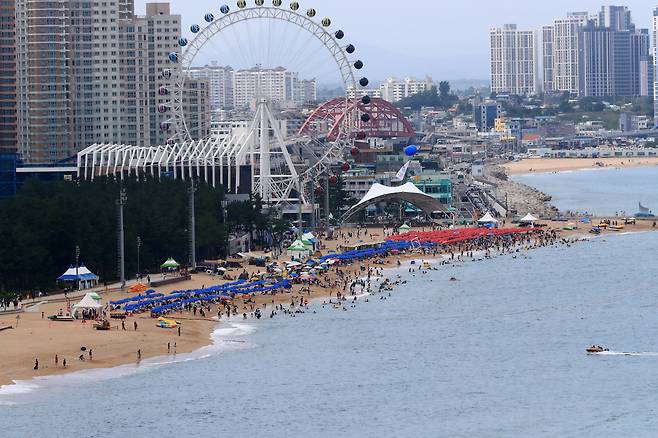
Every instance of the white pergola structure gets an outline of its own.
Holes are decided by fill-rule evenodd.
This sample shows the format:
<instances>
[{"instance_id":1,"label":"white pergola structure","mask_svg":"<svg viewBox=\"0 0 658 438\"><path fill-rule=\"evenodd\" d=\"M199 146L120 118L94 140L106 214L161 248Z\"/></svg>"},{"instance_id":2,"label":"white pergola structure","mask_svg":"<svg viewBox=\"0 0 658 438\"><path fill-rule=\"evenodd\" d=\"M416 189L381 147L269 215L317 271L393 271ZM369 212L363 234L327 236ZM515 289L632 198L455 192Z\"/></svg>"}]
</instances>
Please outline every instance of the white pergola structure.
<instances>
[{"instance_id":1,"label":"white pergola structure","mask_svg":"<svg viewBox=\"0 0 658 438\"><path fill-rule=\"evenodd\" d=\"M303 139L285 140L267 102L260 101L250 127L244 131L237 131L223 138L213 137L202 140L192 140L155 147L144 147L119 144L93 144L77 154L78 178L92 180L96 177L109 175L121 178L128 176L148 175L159 178L163 173L182 180L198 178L213 186L223 185L227 191L237 193L245 181L241 181L241 166L251 166L251 193L258 193L265 203L297 202L300 198L291 196L292 191L299 192L300 177L286 145Z\"/></svg>"}]
</instances>

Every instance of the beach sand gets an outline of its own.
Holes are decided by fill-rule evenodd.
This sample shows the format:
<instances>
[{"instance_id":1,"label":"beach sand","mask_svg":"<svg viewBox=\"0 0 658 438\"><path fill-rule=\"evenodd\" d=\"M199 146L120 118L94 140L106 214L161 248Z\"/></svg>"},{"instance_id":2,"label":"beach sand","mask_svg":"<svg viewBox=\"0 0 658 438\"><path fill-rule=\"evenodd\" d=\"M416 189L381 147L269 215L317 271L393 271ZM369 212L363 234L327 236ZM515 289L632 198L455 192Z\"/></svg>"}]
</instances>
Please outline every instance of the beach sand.
<instances>
[{"instance_id":1,"label":"beach sand","mask_svg":"<svg viewBox=\"0 0 658 438\"><path fill-rule=\"evenodd\" d=\"M632 168L641 167L658 166L658 157L649 157L623 158L599 158L595 159L583 158L536 158L524 159L520 161L506 163L501 166L505 168L508 175L516 175L532 173L547 173L602 168L596 163L603 163L603 167L608 168Z\"/></svg>"},{"instance_id":2,"label":"beach sand","mask_svg":"<svg viewBox=\"0 0 658 438\"><path fill-rule=\"evenodd\" d=\"M17 322L16 314L0 315L0 326L13 325L14 329L0 331L0 340L3 349L0 364L0 385L10 384L17 380L27 380L35 377L66 373L91 368L104 368L137 362L137 350L141 349L142 359L174 354L174 342L176 354L191 352L211 343L211 333L223 323L216 320L217 308L214 304L206 319L193 316L191 312L174 313L167 316L181 322L181 336L174 330L156 328L156 321L146 313L125 319L126 331L121 330L121 321L111 319L112 331L95 331L92 323L72 322L51 322L46 318L67 305L62 302L51 302L39 306L32 311L21 313ZM338 289L311 286L311 293L301 293L299 284L286 293L255 297L255 308L261 308L264 318L268 316L274 304L290 305L293 296L298 303L301 296L308 300L335 296ZM167 294L173 290L185 290L220 284L226 281L206 274L195 274L191 280L160 288L156 291ZM409 253L388 257L383 264L374 265L366 260L363 264L379 268L392 268L397 266L397 260L427 259L427 255ZM591 226L578 223L579 230L561 232L563 237L575 238L587 234ZM640 222L626 227L625 232L652 231L652 222ZM372 235L358 238L359 243L382 240L382 228L369 231ZM103 294L103 303L133 295L127 292L112 292ZM355 263L340 268L353 276L360 275L361 263ZM81 345L93 349L93 361L88 361L88 354L84 353L85 361L78 360ZM248 314L252 311L241 300L236 300L237 309ZM560 229L567 223L561 222L544 222L554 229ZM326 249L335 249L339 242L329 241ZM248 272L257 272L261 268L246 266ZM39 370L33 370L35 358L39 359ZM232 321L242 320L242 315L231 316ZM66 357L68 367L63 369L62 362ZM134 321L138 322L138 331L133 330ZM236 275L242 271L237 269L229 273ZM167 352L167 343L171 344L171 350ZM58 354L58 365L54 360ZM41 311L46 316L42 320Z\"/></svg>"}]
</instances>

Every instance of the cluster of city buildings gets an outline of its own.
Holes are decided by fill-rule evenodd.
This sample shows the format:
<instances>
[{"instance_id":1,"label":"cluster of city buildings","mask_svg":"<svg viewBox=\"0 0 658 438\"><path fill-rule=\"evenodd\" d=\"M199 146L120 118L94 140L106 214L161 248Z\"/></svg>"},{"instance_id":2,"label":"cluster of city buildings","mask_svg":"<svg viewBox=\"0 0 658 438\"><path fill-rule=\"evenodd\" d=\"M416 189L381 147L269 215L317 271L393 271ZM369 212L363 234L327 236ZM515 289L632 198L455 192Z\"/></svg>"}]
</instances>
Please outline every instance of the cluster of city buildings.
<instances>
[{"instance_id":1,"label":"cluster of city buildings","mask_svg":"<svg viewBox=\"0 0 658 438\"><path fill-rule=\"evenodd\" d=\"M249 107L256 97L264 98L281 106L295 106L317 102L317 84L315 79L304 80L299 78L299 73L290 71L284 67L268 68L258 66L248 69L241 69L237 70L229 66L220 66L215 63L200 67L192 67L189 72L193 78L208 78L210 87L210 105L213 110L232 109L239 109Z\"/></svg>"},{"instance_id":2,"label":"cluster of city buildings","mask_svg":"<svg viewBox=\"0 0 658 438\"><path fill-rule=\"evenodd\" d=\"M592 97L615 96L632 97L653 96L656 90L655 83L655 35L658 30L658 7L654 11L653 27L654 41L653 46L649 29L637 29L632 19L631 12L626 6L603 6L598 13L575 12L554 20L552 24L541 27L541 46L536 31L519 29L512 24L490 30L491 76L492 92L520 95L535 95L543 91L548 94L567 93L580 97Z\"/></svg>"},{"instance_id":3,"label":"cluster of city buildings","mask_svg":"<svg viewBox=\"0 0 658 438\"><path fill-rule=\"evenodd\" d=\"M352 87L348 87L347 94L348 98L358 98L367 95L373 98L380 98L392 103L397 102L407 97L430 90L434 85L432 78L427 76L423 79L418 79L414 77L409 77L402 79L391 77L382 82L378 87L366 88L361 88L357 89Z\"/></svg>"}]
</instances>

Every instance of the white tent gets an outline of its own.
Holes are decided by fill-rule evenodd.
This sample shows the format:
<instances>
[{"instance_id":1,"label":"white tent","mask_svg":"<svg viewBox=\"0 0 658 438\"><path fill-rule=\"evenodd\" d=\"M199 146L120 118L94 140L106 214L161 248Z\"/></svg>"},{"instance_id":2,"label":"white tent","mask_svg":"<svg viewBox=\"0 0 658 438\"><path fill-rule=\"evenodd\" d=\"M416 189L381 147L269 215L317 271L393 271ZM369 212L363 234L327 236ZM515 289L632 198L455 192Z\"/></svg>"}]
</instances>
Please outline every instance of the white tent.
<instances>
[{"instance_id":1,"label":"white tent","mask_svg":"<svg viewBox=\"0 0 658 438\"><path fill-rule=\"evenodd\" d=\"M95 293L87 293L82 300L73 306L73 313L74 317L77 317L78 313L86 310L90 310L99 311L103 307L100 301L94 299Z\"/></svg>"},{"instance_id":2,"label":"white tent","mask_svg":"<svg viewBox=\"0 0 658 438\"><path fill-rule=\"evenodd\" d=\"M311 252L309 248L300 240L296 240L287 250L288 255L292 261L302 261L309 257Z\"/></svg>"},{"instance_id":3,"label":"white tent","mask_svg":"<svg viewBox=\"0 0 658 438\"><path fill-rule=\"evenodd\" d=\"M522 223L527 224L534 224L538 219L531 214L529 213L519 221Z\"/></svg>"},{"instance_id":4,"label":"white tent","mask_svg":"<svg viewBox=\"0 0 658 438\"><path fill-rule=\"evenodd\" d=\"M344 214L341 221L346 222L357 213L371 205L381 202L396 200L400 200L411 204L419 208L429 216L435 211L443 211L446 207L439 200L425 193L410 182L397 187L390 187L375 183L364 197Z\"/></svg>"},{"instance_id":5,"label":"white tent","mask_svg":"<svg viewBox=\"0 0 658 438\"><path fill-rule=\"evenodd\" d=\"M490 212L487 212L483 217L478 220L478 223L481 224L497 224L498 222L491 214Z\"/></svg>"}]
</instances>

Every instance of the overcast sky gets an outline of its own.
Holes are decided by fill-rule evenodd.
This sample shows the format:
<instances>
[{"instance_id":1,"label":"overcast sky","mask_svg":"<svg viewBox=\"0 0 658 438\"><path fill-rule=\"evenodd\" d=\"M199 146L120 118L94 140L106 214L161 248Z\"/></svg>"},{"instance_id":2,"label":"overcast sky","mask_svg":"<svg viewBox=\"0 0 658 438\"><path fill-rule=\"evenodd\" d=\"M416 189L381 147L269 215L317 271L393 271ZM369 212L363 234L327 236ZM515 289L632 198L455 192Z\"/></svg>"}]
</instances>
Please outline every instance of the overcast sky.
<instances>
[{"instance_id":1,"label":"overcast sky","mask_svg":"<svg viewBox=\"0 0 658 438\"><path fill-rule=\"evenodd\" d=\"M313 7L318 11L318 18L328 16L334 21L331 29L340 27L357 48L368 69L368 73L374 80L382 79L389 75L431 75L436 79L487 79L489 72L489 53L488 28L514 22L521 28L539 29L541 25L550 23L554 18L575 10L593 12L599 10L602 4L627 5L631 10L637 27L650 27L652 11L656 4L649 0L620 1L612 3L604 3L594 0L418 0L414 1L368 0L310 0L300 2L302 9ZM170 0L173 13L181 13L186 31L193 22L203 23L203 17L206 12L213 12L216 16L222 0ZM136 13L143 13L146 0L136 0ZM235 9L235 0L225 2ZM284 0L285 6L291 1ZM249 5L255 0L248 0Z\"/></svg>"}]
</instances>

